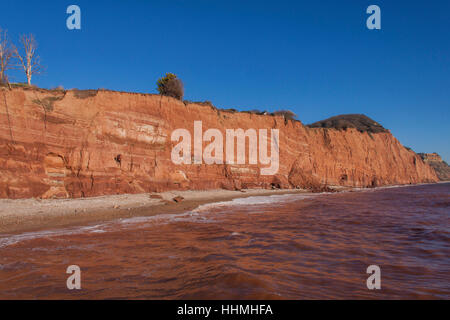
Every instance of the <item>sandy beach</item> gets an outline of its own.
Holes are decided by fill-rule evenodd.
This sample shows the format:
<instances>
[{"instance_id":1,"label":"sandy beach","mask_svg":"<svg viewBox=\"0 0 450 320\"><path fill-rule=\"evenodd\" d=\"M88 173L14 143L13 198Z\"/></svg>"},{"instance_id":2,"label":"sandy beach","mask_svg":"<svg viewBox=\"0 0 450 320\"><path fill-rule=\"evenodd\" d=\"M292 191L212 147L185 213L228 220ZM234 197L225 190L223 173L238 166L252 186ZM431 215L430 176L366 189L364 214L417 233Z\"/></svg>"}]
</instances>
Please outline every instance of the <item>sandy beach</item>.
<instances>
[{"instance_id":1,"label":"sandy beach","mask_svg":"<svg viewBox=\"0 0 450 320\"><path fill-rule=\"evenodd\" d=\"M217 190L197 191L174 191L159 193L154 193L111 195L87 198L67 199L19 199L15 200L7 199L0 199L0 233L6 234L33 231L51 228L73 226L105 221L122 218L163 214L179 213L191 210L203 204L253 196L265 196L278 194L299 193L309 192L301 189L291 190L283 190L247 189L240 191ZM179 202L174 201L179 197Z\"/></svg>"}]
</instances>

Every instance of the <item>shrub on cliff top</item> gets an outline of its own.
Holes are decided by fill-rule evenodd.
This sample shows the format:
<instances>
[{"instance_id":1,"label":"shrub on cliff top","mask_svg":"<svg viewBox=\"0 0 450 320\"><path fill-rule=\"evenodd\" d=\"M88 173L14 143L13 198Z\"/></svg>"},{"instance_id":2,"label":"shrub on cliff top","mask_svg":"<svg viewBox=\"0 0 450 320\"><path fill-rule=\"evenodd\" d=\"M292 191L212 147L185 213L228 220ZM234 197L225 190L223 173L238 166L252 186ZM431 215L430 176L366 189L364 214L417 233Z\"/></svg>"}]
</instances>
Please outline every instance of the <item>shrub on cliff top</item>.
<instances>
[{"instance_id":1,"label":"shrub on cliff top","mask_svg":"<svg viewBox=\"0 0 450 320\"><path fill-rule=\"evenodd\" d=\"M86 90L72 89L74 96L80 99L84 99L92 97L94 97L98 94L98 90Z\"/></svg>"},{"instance_id":2,"label":"shrub on cliff top","mask_svg":"<svg viewBox=\"0 0 450 320\"><path fill-rule=\"evenodd\" d=\"M285 116L283 117L287 120L296 120L297 116L295 113L289 110L279 110L274 112L273 111L273 115L278 116Z\"/></svg>"},{"instance_id":3,"label":"shrub on cliff top","mask_svg":"<svg viewBox=\"0 0 450 320\"><path fill-rule=\"evenodd\" d=\"M203 101L195 101L185 100L182 102L186 105L191 104L196 104L204 106L209 106L213 108L216 108L211 101L207 100Z\"/></svg>"},{"instance_id":4,"label":"shrub on cliff top","mask_svg":"<svg viewBox=\"0 0 450 320\"><path fill-rule=\"evenodd\" d=\"M167 73L165 77L160 78L157 82L157 89L158 91L161 95L173 97L177 99L182 100L184 93L184 89L182 81L174 74L172 73Z\"/></svg>"}]
</instances>

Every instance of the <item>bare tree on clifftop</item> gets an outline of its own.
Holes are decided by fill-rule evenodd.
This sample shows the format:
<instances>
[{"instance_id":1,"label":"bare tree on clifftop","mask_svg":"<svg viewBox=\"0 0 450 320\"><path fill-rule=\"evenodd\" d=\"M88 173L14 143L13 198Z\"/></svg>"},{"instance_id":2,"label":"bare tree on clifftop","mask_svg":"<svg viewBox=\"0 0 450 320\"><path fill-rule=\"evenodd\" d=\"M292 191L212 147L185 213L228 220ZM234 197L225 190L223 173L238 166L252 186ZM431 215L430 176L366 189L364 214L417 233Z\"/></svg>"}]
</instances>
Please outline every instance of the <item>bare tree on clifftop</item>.
<instances>
[{"instance_id":1,"label":"bare tree on clifftop","mask_svg":"<svg viewBox=\"0 0 450 320\"><path fill-rule=\"evenodd\" d=\"M22 35L20 39L20 44L22 48L23 52L22 54L16 47L14 51L16 57L20 63L24 70L27 78L28 85L31 85L31 79L33 75L42 73L43 69L40 63L40 56L36 55L37 43L34 38L32 34L28 35Z\"/></svg>"},{"instance_id":2,"label":"bare tree on clifftop","mask_svg":"<svg viewBox=\"0 0 450 320\"><path fill-rule=\"evenodd\" d=\"M10 69L14 68L15 64L13 62L14 54L13 47L9 41L7 34L7 31L0 28L0 83L8 83L8 79L6 75L6 71Z\"/></svg>"}]
</instances>

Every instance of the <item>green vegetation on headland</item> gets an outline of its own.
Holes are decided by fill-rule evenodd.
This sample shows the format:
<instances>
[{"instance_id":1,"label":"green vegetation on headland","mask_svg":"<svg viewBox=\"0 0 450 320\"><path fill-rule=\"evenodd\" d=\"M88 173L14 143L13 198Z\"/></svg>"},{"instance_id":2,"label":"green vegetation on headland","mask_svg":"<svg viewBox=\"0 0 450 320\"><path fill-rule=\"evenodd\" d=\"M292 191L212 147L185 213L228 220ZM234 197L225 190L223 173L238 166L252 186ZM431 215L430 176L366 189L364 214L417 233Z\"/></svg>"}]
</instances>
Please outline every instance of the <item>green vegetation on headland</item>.
<instances>
[{"instance_id":1,"label":"green vegetation on headland","mask_svg":"<svg viewBox=\"0 0 450 320\"><path fill-rule=\"evenodd\" d=\"M320 121L307 125L308 127L313 128L332 128L340 130L345 130L348 128L354 128L361 132L378 133L383 132L387 132L389 131L372 119L362 114L346 114L336 116Z\"/></svg>"}]
</instances>

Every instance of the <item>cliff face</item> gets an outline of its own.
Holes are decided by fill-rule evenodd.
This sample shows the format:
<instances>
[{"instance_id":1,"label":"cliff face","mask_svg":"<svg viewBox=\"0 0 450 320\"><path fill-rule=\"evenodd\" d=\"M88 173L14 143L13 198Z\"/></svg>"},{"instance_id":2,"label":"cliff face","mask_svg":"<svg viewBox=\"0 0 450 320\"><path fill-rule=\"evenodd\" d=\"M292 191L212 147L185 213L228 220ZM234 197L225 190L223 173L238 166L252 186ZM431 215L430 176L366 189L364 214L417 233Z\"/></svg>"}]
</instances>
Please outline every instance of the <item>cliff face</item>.
<instances>
[{"instance_id":1,"label":"cliff face","mask_svg":"<svg viewBox=\"0 0 450 320\"><path fill-rule=\"evenodd\" d=\"M435 170L436 174L441 181L450 181L450 166L444 161L442 159L437 153L419 153L424 162L428 164Z\"/></svg>"},{"instance_id":2,"label":"cliff face","mask_svg":"<svg viewBox=\"0 0 450 320\"><path fill-rule=\"evenodd\" d=\"M276 117L243 113L222 112L211 107L192 104L185 105L175 99L159 96L105 91L93 92L52 92L44 90L0 90L0 198L55 197L82 197L123 193L136 193L180 189L245 188L298 187L317 188L324 185L336 185L366 187L393 184L403 184L438 181L435 172L415 153L406 149L388 132L376 133L362 133L353 128L342 131L320 128L307 128L299 122L285 121L283 117ZM175 129L185 128L194 136L194 121L202 121L203 133L209 128L216 128L225 134L225 129L279 129L279 170L275 176L264 176L259 172L262 165L198 164L174 164L171 159L172 148L179 142L171 142L171 134ZM203 142L203 148L210 143Z\"/></svg>"}]
</instances>

